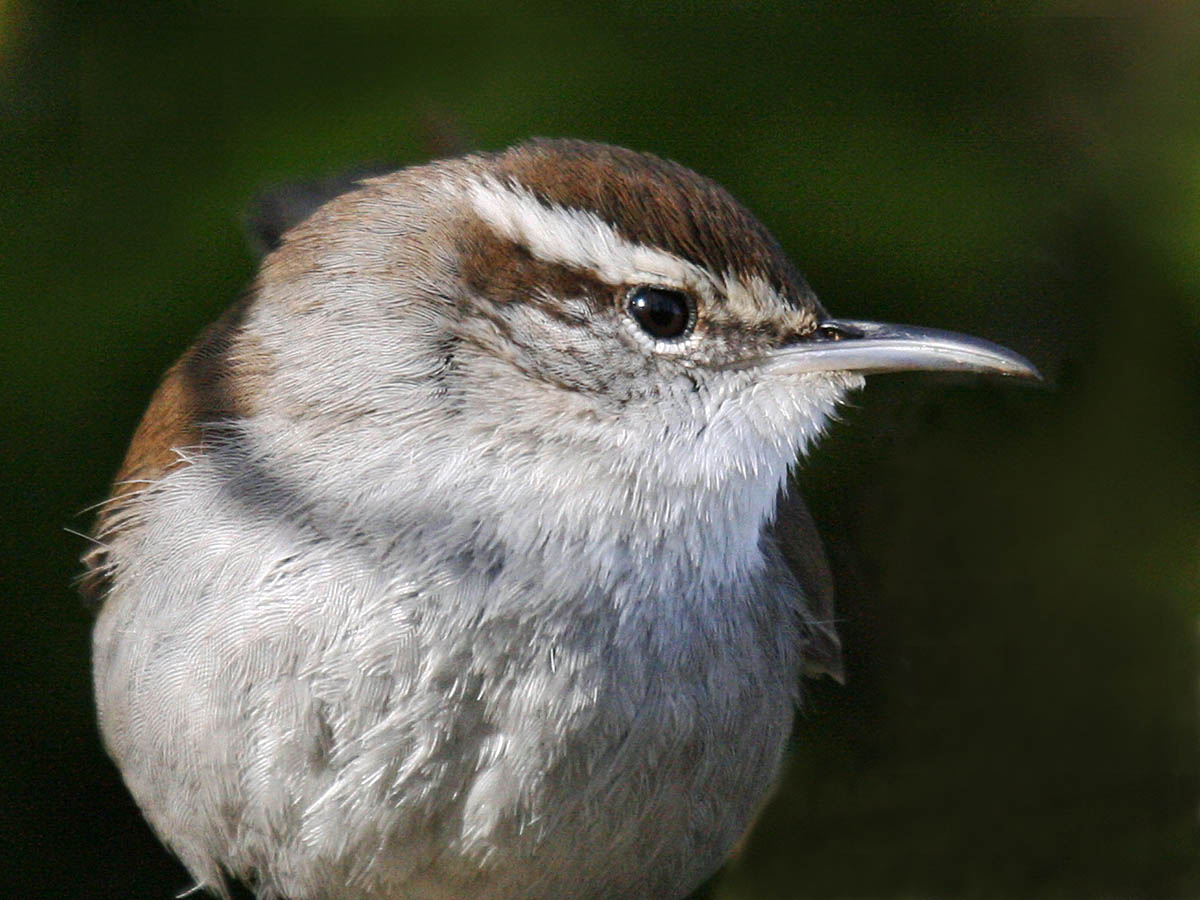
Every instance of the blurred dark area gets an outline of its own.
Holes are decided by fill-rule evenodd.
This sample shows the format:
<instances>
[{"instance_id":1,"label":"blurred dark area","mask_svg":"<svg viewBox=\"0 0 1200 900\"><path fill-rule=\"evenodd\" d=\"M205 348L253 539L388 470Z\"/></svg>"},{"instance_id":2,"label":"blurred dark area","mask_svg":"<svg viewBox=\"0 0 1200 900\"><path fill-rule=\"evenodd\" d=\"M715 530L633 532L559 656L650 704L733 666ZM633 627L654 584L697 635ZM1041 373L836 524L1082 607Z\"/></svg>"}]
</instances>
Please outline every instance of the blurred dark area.
<instances>
[{"instance_id":1,"label":"blurred dark area","mask_svg":"<svg viewBox=\"0 0 1200 900\"><path fill-rule=\"evenodd\" d=\"M251 199L269 185L421 160L455 145L494 150L533 134L601 139L674 158L724 183L771 227L834 314L952 328L1001 342L1029 356L1049 379L1044 389L967 377L887 376L873 380L798 474L834 561L849 681L809 683L787 776L743 855L707 888L709 898L1199 897L1197 651L1200 563L1200 13L1187 3L1108 3L1106 17L1079 17L1077 4L954 5L953 14L845 19L795 12L797 4L611 4L552 14L553 3L414 2L392 17L381 2L306 3L176 4L0 2L0 246L3 562L0 686L0 896L168 900L190 883L145 825L98 741L90 693L89 616L73 588L86 531L160 374L249 281L256 265L245 230Z\"/></svg>"}]
</instances>

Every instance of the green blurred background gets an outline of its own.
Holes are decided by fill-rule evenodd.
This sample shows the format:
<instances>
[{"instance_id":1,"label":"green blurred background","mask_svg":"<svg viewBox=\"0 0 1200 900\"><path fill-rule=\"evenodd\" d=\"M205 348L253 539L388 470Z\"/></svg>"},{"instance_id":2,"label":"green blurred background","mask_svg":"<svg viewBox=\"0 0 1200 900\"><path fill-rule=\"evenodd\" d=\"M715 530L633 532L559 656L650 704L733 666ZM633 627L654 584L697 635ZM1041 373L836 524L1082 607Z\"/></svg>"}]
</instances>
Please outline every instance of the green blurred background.
<instances>
[{"instance_id":1,"label":"green blurred background","mask_svg":"<svg viewBox=\"0 0 1200 900\"><path fill-rule=\"evenodd\" d=\"M532 134L597 138L673 157L723 182L774 230L834 313L966 330L1018 348L1048 374L1048 391L968 378L896 376L874 380L801 474L835 566L850 680L811 684L786 780L748 848L707 890L712 898L873 897L1200 897L1196 666L1200 539L1200 22L1193 7L1162 2L1108 6L1119 17L1076 18L1071 4L929 7L915 17L834 19L778 4L627 3L552 13L553 3L410 2L397 17L384 2L344 0L331 20L321 4L245 4L79 3L66 6L0 1L0 249L4 586L0 613L0 886L0 897L167 898L187 887L186 874L154 841L98 744L89 693L88 616L71 588L85 531L159 374L250 279L255 264L240 223L250 198L264 186L375 162L416 163L457 134L472 147L497 148Z\"/></svg>"}]
</instances>

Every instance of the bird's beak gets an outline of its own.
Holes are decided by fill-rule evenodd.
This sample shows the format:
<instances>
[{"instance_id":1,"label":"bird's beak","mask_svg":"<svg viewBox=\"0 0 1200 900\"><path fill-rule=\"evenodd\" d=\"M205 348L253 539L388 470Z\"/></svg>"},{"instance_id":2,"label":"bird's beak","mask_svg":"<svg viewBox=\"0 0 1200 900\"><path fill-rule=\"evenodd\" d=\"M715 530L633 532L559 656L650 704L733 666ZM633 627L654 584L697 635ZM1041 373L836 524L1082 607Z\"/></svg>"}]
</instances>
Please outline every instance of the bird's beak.
<instances>
[{"instance_id":1,"label":"bird's beak","mask_svg":"<svg viewBox=\"0 0 1200 900\"><path fill-rule=\"evenodd\" d=\"M911 371L948 371L981 373L1035 380L1041 380L1040 373L1027 359L1014 352L991 342L959 333L920 327L840 319L826 319L813 332L747 364L761 371L784 375L836 371L866 374Z\"/></svg>"}]
</instances>

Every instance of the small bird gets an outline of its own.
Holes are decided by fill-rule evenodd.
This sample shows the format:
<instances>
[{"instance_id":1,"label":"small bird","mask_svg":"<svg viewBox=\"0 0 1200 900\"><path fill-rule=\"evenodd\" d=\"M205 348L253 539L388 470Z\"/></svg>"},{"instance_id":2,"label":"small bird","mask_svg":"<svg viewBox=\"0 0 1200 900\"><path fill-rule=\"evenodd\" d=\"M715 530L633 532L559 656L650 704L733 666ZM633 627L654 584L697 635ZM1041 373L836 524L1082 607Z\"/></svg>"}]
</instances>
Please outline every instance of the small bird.
<instances>
[{"instance_id":1,"label":"small bird","mask_svg":"<svg viewBox=\"0 0 1200 900\"><path fill-rule=\"evenodd\" d=\"M821 540L798 497L784 497L789 469L822 432L839 402L871 372L951 370L1036 378L1028 361L994 344L949 332L832 318L765 228L720 186L673 162L615 147L567 140L533 140L499 153L475 154L365 179L291 227L264 260L250 290L168 371L134 437L86 557L85 589L99 606L94 632L95 692L103 741L152 827L203 888L222 896L239 880L263 900L510 900L685 897L724 862L777 780L804 670L841 672Z\"/></svg>"}]
</instances>

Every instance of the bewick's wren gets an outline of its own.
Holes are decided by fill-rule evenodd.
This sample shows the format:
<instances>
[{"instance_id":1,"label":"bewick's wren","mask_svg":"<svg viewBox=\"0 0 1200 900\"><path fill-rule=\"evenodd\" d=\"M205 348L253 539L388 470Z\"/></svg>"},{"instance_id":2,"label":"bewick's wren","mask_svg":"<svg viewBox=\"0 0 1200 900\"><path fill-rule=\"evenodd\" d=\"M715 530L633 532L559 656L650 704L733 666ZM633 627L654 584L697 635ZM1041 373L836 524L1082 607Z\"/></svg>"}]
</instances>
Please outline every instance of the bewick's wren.
<instances>
[{"instance_id":1,"label":"bewick's wren","mask_svg":"<svg viewBox=\"0 0 1200 900\"><path fill-rule=\"evenodd\" d=\"M792 722L802 664L838 669L819 541L802 509L796 517L802 570L793 576L769 528L791 463L819 433L838 401L870 372L937 368L1033 377L1029 363L1000 347L954 334L830 318L766 230L718 186L678 165L613 147L539 140L499 154L470 156L378 177L321 207L265 259L252 290L169 371L136 435L98 529L87 582L103 599L94 634L96 692L103 738L148 820L203 887L222 893L228 876L248 882L263 899L382 900L417 898L682 898L723 862L774 782Z\"/></svg>"}]
</instances>

